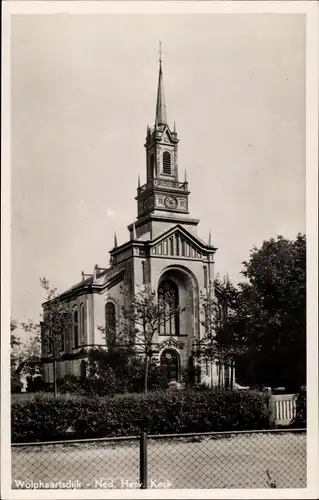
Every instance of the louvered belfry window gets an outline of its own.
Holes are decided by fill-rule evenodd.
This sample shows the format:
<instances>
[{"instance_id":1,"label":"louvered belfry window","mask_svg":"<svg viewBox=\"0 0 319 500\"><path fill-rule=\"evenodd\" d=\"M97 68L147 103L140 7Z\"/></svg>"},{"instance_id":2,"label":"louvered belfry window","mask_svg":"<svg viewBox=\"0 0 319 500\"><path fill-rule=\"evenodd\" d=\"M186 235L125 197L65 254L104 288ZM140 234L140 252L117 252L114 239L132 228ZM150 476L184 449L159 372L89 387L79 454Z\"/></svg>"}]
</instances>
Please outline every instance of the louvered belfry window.
<instances>
[{"instance_id":1,"label":"louvered belfry window","mask_svg":"<svg viewBox=\"0 0 319 500\"><path fill-rule=\"evenodd\" d=\"M167 151L166 150L163 154L163 173L167 175L171 175L171 154Z\"/></svg>"},{"instance_id":2,"label":"louvered belfry window","mask_svg":"<svg viewBox=\"0 0 319 500\"><path fill-rule=\"evenodd\" d=\"M161 318L159 330L160 335L179 335L179 315L177 310L178 306L178 288L175 283L170 280L167 280L161 284L158 291L159 301L160 307L163 314Z\"/></svg>"}]
</instances>

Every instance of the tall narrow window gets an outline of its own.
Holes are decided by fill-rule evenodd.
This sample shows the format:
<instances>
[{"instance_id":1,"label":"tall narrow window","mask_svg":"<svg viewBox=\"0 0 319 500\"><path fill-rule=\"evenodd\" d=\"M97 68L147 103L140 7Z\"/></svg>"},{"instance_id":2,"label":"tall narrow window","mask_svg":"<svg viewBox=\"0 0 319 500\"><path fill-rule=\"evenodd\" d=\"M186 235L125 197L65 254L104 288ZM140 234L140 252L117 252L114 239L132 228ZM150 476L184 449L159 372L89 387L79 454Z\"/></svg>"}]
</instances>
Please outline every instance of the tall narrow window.
<instances>
[{"instance_id":1,"label":"tall narrow window","mask_svg":"<svg viewBox=\"0 0 319 500\"><path fill-rule=\"evenodd\" d=\"M208 289L207 288L208 283L207 280L207 266L204 266L204 288Z\"/></svg>"},{"instance_id":2,"label":"tall narrow window","mask_svg":"<svg viewBox=\"0 0 319 500\"><path fill-rule=\"evenodd\" d=\"M161 335L179 335L179 314L177 309L178 307L178 288L175 283L170 280L167 280L161 284L158 290L160 309L162 313L160 322L160 326L159 330Z\"/></svg>"},{"instance_id":3,"label":"tall narrow window","mask_svg":"<svg viewBox=\"0 0 319 500\"><path fill-rule=\"evenodd\" d=\"M152 153L150 157L150 166L151 176L154 177L156 176L155 168L155 164L154 153Z\"/></svg>"},{"instance_id":4,"label":"tall narrow window","mask_svg":"<svg viewBox=\"0 0 319 500\"><path fill-rule=\"evenodd\" d=\"M60 337L60 352L64 352L65 348L65 336L63 332Z\"/></svg>"},{"instance_id":5,"label":"tall narrow window","mask_svg":"<svg viewBox=\"0 0 319 500\"><path fill-rule=\"evenodd\" d=\"M147 274L146 265L146 261L142 261L142 282L144 285L147 281Z\"/></svg>"},{"instance_id":6,"label":"tall narrow window","mask_svg":"<svg viewBox=\"0 0 319 500\"><path fill-rule=\"evenodd\" d=\"M179 235L176 234L175 237L176 253L177 256L181 255L180 254L180 244Z\"/></svg>"},{"instance_id":7,"label":"tall narrow window","mask_svg":"<svg viewBox=\"0 0 319 500\"><path fill-rule=\"evenodd\" d=\"M78 310L75 308L73 312L73 342L74 348L77 348L79 344L79 333L78 314Z\"/></svg>"},{"instance_id":8,"label":"tall narrow window","mask_svg":"<svg viewBox=\"0 0 319 500\"><path fill-rule=\"evenodd\" d=\"M170 237L169 240L169 254L173 256L174 254L174 242L173 237Z\"/></svg>"},{"instance_id":9,"label":"tall narrow window","mask_svg":"<svg viewBox=\"0 0 319 500\"><path fill-rule=\"evenodd\" d=\"M85 334L85 314L84 305L85 304L81 303L80 308L80 339L81 339L80 343L83 344L84 344Z\"/></svg>"},{"instance_id":10,"label":"tall narrow window","mask_svg":"<svg viewBox=\"0 0 319 500\"><path fill-rule=\"evenodd\" d=\"M184 256L185 256L185 242L182 238L181 240L181 255Z\"/></svg>"},{"instance_id":11,"label":"tall narrow window","mask_svg":"<svg viewBox=\"0 0 319 500\"><path fill-rule=\"evenodd\" d=\"M167 151L166 150L163 154L163 173L167 175L171 175L171 154Z\"/></svg>"},{"instance_id":12,"label":"tall narrow window","mask_svg":"<svg viewBox=\"0 0 319 500\"><path fill-rule=\"evenodd\" d=\"M106 342L108 346L109 347L113 347L115 344L116 322L115 307L113 303L107 303L105 307L105 315L106 337Z\"/></svg>"}]
</instances>

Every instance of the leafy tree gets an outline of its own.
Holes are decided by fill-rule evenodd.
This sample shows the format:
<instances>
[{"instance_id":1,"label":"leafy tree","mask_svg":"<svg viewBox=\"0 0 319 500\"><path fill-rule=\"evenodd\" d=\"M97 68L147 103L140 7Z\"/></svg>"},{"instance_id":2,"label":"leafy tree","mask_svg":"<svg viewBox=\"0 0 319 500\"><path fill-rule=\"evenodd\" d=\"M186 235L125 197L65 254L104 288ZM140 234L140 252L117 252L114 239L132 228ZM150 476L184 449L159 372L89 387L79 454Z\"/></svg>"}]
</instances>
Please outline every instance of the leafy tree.
<instances>
[{"instance_id":1,"label":"leafy tree","mask_svg":"<svg viewBox=\"0 0 319 500\"><path fill-rule=\"evenodd\" d=\"M281 385L296 391L306 380L306 235L298 234L296 239L292 241L279 236L263 242L260 249L254 247L250 254L250 259L244 263L243 275L247 281L240 284L241 306L240 328L244 336L247 349L246 353L237 364L237 374L245 383L263 385L274 387Z\"/></svg>"},{"instance_id":2,"label":"leafy tree","mask_svg":"<svg viewBox=\"0 0 319 500\"><path fill-rule=\"evenodd\" d=\"M210 285L207 292L202 292L200 300L203 319L202 324L205 328L205 335L200 341L195 351L197 356L205 360L217 363L218 371L218 386L221 382L221 365L230 366L231 375L230 386L233 387L234 381L234 376L235 360L238 355L243 352L243 341L239 324L239 314L241 303L241 297L239 291L230 281L228 277L221 278L218 274L216 278Z\"/></svg>"},{"instance_id":3,"label":"leafy tree","mask_svg":"<svg viewBox=\"0 0 319 500\"><path fill-rule=\"evenodd\" d=\"M41 346L39 333L34 325L30 322L26 323L22 322L19 324L16 320L11 320L10 326L11 332L11 372L12 376L18 376L23 369L28 375L34 375L36 367L39 367L41 359ZM26 333L31 333L27 338L25 338L18 336L13 332L20 326Z\"/></svg>"},{"instance_id":4,"label":"leafy tree","mask_svg":"<svg viewBox=\"0 0 319 500\"><path fill-rule=\"evenodd\" d=\"M27 332L35 334L34 342L42 346L42 361L52 362L53 366L53 377L54 395L56 396L58 392L57 382L56 363L61 357L60 353L67 333L73 322L72 314L67 305L60 300L56 288L51 288L49 281L45 278L40 278L40 284L44 291L45 297L43 317L41 323L35 323L31 321L25 323L21 323L22 328ZM32 342L30 348L32 351Z\"/></svg>"},{"instance_id":5,"label":"leafy tree","mask_svg":"<svg viewBox=\"0 0 319 500\"><path fill-rule=\"evenodd\" d=\"M61 357L60 353L63 348L67 333L73 324L72 312L64 302L60 300L56 288L51 288L49 281L45 278L41 278L40 281L42 287L45 293L45 298L43 317L40 327L41 331L42 344L47 353L47 359L53 363L53 377L54 395L56 396L58 392L57 382L56 363Z\"/></svg>"},{"instance_id":6,"label":"leafy tree","mask_svg":"<svg viewBox=\"0 0 319 500\"><path fill-rule=\"evenodd\" d=\"M173 302L168 295L165 300L158 300L155 292L146 287L142 287L135 295L122 290L125 305L121 305L121 317L122 315L121 327L122 339L127 345L134 346L137 353L143 357L144 361L144 391L146 395L148 391L149 373L149 369L155 349L157 349L174 344L178 345L180 344L169 339L168 341L158 342L157 335L159 334L161 326L165 323L168 314L173 315L180 314L182 308L170 306Z\"/></svg>"}]
</instances>

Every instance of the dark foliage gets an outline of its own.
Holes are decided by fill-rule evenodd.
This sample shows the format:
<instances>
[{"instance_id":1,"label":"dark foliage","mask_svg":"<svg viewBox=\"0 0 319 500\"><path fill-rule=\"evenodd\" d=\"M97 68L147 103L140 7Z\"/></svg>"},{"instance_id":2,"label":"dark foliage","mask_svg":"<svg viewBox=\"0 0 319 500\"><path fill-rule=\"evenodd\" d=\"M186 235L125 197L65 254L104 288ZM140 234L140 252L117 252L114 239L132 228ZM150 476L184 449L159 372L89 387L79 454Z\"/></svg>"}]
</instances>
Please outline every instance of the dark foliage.
<instances>
[{"instance_id":1,"label":"dark foliage","mask_svg":"<svg viewBox=\"0 0 319 500\"><path fill-rule=\"evenodd\" d=\"M266 429L273 426L271 415L262 397L254 392L222 390L198 391L153 392L148 395L126 395L118 397L91 398L80 396L60 396L56 398L37 396L31 401L12 404L12 442L40 441L114 436L137 435L144 428L150 434L258 429Z\"/></svg>"},{"instance_id":2,"label":"dark foliage","mask_svg":"<svg viewBox=\"0 0 319 500\"><path fill-rule=\"evenodd\" d=\"M43 377L40 375L36 375L38 376L31 376L27 377L27 392L36 392L43 391L45 386Z\"/></svg>"},{"instance_id":3,"label":"dark foliage","mask_svg":"<svg viewBox=\"0 0 319 500\"><path fill-rule=\"evenodd\" d=\"M240 384L245 385L261 384L272 387L284 386L287 392L296 392L301 385L306 383L306 239L304 235L299 234L295 240L287 240L281 236L264 242L260 249L254 248L251 253L249 261L244 263L244 269L243 274L248 281L239 285L240 289L241 305L237 319L237 328L245 341L246 353L236 359L236 378Z\"/></svg>"},{"instance_id":4,"label":"dark foliage","mask_svg":"<svg viewBox=\"0 0 319 500\"><path fill-rule=\"evenodd\" d=\"M296 403L296 416L290 424L290 427L295 428L306 428L307 426L307 401L306 386L301 386L299 391L298 396Z\"/></svg>"}]
</instances>

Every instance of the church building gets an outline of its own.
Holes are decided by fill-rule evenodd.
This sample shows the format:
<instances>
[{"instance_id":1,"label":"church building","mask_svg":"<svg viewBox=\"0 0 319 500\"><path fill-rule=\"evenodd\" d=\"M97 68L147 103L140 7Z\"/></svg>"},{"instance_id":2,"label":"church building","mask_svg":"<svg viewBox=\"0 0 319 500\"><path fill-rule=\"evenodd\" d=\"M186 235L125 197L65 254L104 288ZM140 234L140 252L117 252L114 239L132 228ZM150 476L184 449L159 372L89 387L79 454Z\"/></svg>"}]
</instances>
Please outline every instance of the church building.
<instances>
[{"instance_id":1,"label":"church building","mask_svg":"<svg viewBox=\"0 0 319 500\"><path fill-rule=\"evenodd\" d=\"M137 293L143 285L154 291L158 297L168 294L180 310L173 320L162 324L154 341L154 356L159 362L171 364L175 379L181 380L181 369L199 362L193 356L194 347L205 331L201 317L200 294L208 290L209 284L214 278L214 255L216 251L209 238L208 244L197 236L199 220L190 216L189 189L186 177L181 181L178 157L179 138L176 129L168 124L164 93L162 63L160 59L155 120L153 128L148 127L145 143L146 157L146 173L145 184L138 183L136 199L137 205L137 217L128 227L128 240L119 246L115 235L114 246L110 251L110 266L102 268L96 265L92 274L87 275L82 272L82 280L58 297L73 311L73 326L63 340L61 354L65 358L57 363L57 377L72 375L80 376L85 364L85 351L94 346L108 346L100 327L104 324L108 331L113 330L116 338L121 305L124 299L121 290L126 289L131 295ZM222 375L217 376L217 366L213 363L202 362L200 380L209 385L216 385L219 379L223 385L228 385L229 369L222 366ZM53 382L52 363L46 363L44 370L45 383Z\"/></svg>"}]
</instances>

